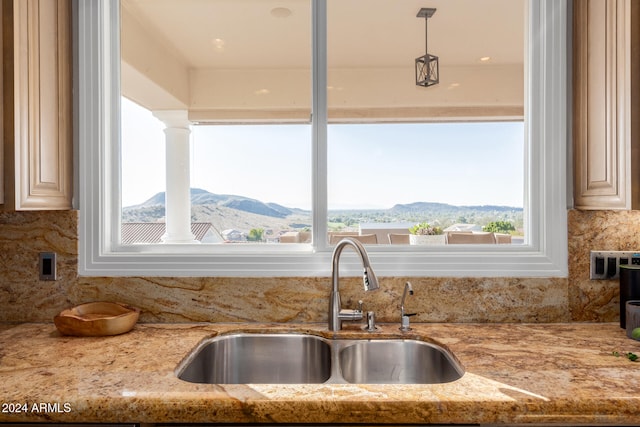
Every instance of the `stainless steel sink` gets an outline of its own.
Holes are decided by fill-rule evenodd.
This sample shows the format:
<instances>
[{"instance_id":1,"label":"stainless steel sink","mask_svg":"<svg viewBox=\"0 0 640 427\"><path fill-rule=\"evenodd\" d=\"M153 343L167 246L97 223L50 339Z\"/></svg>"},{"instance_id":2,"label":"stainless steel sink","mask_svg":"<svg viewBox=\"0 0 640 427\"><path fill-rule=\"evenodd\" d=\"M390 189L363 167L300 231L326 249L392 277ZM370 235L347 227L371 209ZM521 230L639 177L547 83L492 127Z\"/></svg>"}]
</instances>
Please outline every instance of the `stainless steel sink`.
<instances>
[{"instance_id":1,"label":"stainless steel sink","mask_svg":"<svg viewBox=\"0 0 640 427\"><path fill-rule=\"evenodd\" d=\"M331 340L316 336L296 333L268 334L254 334L240 333L212 338L204 341L179 365L176 371L180 379L195 383L224 384L299 384L322 383L433 384L455 381L463 376L464 370L455 357L445 349L434 344L416 340L386 339L337 339Z\"/></svg>"},{"instance_id":2,"label":"stainless steel sink","mask_svg":"<svg viewBox=\"0 0 640 427\"><path fill-rule=\"evenodd\" d=\"M229 384L262 383L288 384L293 383L325 383L331 376L331 347L327 341L319 337L301 334L236 334L216 337L202 343L178 370L178 377L183 380L196 383Z\"/></svg>"},{"instance_id":3,"label":"stainless steel sink","mask_svg":"<svg viewBox=\"0 0 640 427\"><path fill-rule=\"evenodd\" d=\"M348 383L406 384L431 384L455 381L463 376L464 370L457 360L444 348L425 342L413 340L369 340L354 343L343 347L339 356L339 364L342 376Z\"/></svg>"}]
</instances>

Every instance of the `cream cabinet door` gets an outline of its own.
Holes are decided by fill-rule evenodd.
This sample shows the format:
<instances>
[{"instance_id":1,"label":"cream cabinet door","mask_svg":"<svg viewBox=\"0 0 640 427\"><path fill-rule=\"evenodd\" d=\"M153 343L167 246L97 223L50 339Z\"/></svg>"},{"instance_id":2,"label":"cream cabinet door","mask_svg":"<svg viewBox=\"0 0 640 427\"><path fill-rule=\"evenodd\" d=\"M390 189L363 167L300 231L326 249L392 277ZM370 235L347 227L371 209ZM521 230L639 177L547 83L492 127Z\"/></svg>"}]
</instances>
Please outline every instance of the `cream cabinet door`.
<instances>
[{"instance_id":1,"label":"cream cabinet door","mask_svg":"<svg viewBox=\"0 0 640 427\"><path fill-rule=\"evenodd\" d=\"M639 206L640 174L638 158L637 141L638 107L637 84L640 80L638 74L639 22L637 18L639 8L636 0L581 0L574 3L574 205L580 209L632 209Z\"/></svg>"},{"instance_id":2,"label":"cream cabinet door","mask_svg":"<svg viewBox=\"0 0 640 427\"><path fill-rule=\"evenodd\" d=\"M71 209L73 176L72 153L71 24L70 18L71 12L69 0L3 0L4 39L3 44L4 77L5 209L26 210L51 209Z\"/></svg>"},{"instance_id":3,"label":"cream cabinet door","mask_svg":"<svg viewBox=\"0 0 640 427\"><path fill-rule=\"evenodd\" d=\"M5 158L4 154L6 137L4 124L5 120L5 106L6 98L4 93L5 79L5 74L4 70L6 62L4 58L5 54L5 50L3 46L3 56L2 65L0 68L0 88L0 99L2 99L2 103L0 103L0 135L2 135L2 142L0 145L0 208L4 206L5 202L5 195L4 191L5 185ZM0 45L4 46L4 28L5 10L4 5L0 5Z\"/></svg>"}]
</instances>

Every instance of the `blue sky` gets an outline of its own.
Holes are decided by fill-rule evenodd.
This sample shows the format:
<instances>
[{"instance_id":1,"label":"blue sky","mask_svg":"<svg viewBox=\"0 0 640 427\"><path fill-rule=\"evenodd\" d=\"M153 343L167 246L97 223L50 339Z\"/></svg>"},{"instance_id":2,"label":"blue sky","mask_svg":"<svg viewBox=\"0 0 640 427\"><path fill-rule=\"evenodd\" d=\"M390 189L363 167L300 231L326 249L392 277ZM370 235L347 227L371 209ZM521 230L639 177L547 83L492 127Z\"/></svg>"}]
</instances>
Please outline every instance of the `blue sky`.
<instances>
[{"instance_id":1,"label":"blue sky","mask_svg":"<svg viewBox=\"0 0 640 427\"><path fill-rule=\"evenodd\" d=\"M330 125L328 161L329 208L389 208L395 204L422 201L439 202L457 205L494 205L523 206L523 150L524 131L522 122L497 123L372 124ZM262 125L258 126L193 126L192 131L192 147L191 186L217 193L241 195L288 206L309 209L311 205L311 130L309 125ZM164 126L147 111L124 99L122 125L122 146L123 206L140 203L164 189Z\"/></svg>"}]
</instances>

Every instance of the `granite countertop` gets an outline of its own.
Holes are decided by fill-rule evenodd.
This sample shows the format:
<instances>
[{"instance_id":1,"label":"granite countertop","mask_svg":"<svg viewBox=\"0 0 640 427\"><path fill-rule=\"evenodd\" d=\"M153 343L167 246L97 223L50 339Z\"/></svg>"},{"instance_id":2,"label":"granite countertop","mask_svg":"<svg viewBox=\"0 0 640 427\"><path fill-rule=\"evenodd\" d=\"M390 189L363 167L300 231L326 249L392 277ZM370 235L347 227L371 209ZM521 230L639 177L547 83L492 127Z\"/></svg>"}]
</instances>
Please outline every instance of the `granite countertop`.
<instances>
[{"instance_id":1,"label":"granite countertop","mask_svg":"<svg viewBox=\"0 0 640 427\"><path fill-rule=\"evenodd\" d=\"M466 369L465 375L455 382L435 385L364 385L342 384L284 385L209 385L184 382L175 377L176 365L204 338L231 331L294 331L331 336L325 325L187 324L139 324L129 333L115 337L85 338L60 336L53 324L0 324L0 422L44 422L239 423L471 423L502 424L526 423L603 424L640 424L640 363L612 355L612 351L640 353L640 343L627 338L624 331L615 323L578 324L416 324L405 337L436 341L452 350ZM338 332L339 337L387 337L401 334L395 325L381 325L380 331L370 334L355 329Z\"/></svg>"}]
</instances>

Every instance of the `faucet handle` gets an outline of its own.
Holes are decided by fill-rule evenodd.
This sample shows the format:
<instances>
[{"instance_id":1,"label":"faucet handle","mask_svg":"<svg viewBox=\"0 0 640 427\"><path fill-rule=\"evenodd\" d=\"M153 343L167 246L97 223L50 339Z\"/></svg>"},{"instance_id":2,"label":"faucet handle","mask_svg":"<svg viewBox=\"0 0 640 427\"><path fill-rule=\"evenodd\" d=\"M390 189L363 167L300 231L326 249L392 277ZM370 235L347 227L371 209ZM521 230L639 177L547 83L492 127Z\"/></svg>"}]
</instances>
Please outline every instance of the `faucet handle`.
<instances>
[{"instance_id":1,"label":"faucet handle","mask_svg":"<svg viewBox=\"0 0 640 427\"><path fill-rule=\"evenodd\" d=\"M359 299L358 304L358 308L354 309L340 309L338 316L340 320L346 320L350 321L363 320L363 301Z\"/></svg>"},{"instance_id":2,"label":"faucet handle","mask_svg":"<svg viewBox=\"0 0 640 427\"><path fill-rule=\"evenodd\" d=\"M363 300L359 300L358 303L358 309L357 307L356 311L360 311L358 312L363 313Z\"/></svg>"}]
</instances>

